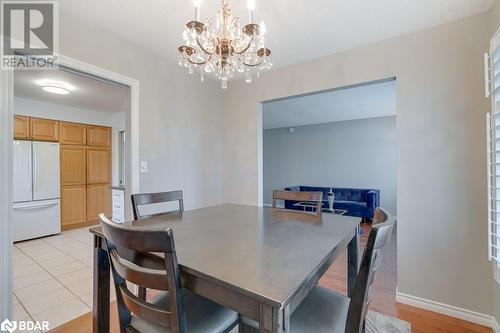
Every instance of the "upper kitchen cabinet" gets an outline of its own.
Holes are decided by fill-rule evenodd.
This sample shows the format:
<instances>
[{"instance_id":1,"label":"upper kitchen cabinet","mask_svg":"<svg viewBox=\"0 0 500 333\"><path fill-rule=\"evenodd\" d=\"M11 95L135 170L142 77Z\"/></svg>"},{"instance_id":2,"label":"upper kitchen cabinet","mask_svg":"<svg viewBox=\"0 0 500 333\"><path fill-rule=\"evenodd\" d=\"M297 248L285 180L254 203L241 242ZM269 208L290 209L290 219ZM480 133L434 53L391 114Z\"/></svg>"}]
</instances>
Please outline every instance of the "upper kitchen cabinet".
<instances>
[{"instance_id":1,"label":"upper kitchen cabinet","mask_svg":"<svg viewBox=\"0 0 500 333\"><path fill-rule=\"evenodd\" d=\"M111 128L109 127L93 125L87 125L87 145L91 146L104 147L111 147Z\"/></svg>"},{"instance_id":2,"label":"upper kitchen cabinet","mask_svg":"<svg viewBox=\"0 0 500 333\"><path fill-rule=\"evenodd\" d=\"M55 120L36 118L30 118L30 137L32 140L47 141L59 141L59 122Z\"/></svg>"},{"instance_id":3,"label":"upper kitchen cabinet","mask_svg":"<svg viewBox=\"0 0 500 333\"><path fill-rule=\"evenodd\" d=\"M87 145L87 134L86 125L77 123L67 122L59 122L59 140L61 144L76 145Z\"/></svg>"},{"instance_id":4,"label":"upper kitchen cabinet","mask_svg":"<svg viewBox=\"0 0 500 333\"><path fill-rule=\"evenodd\" d=\"M14 118L13 130L14 132L14 139L22 140L26 140L30 138L29 131L29 117L25 116L21 116L15 115Z\"/></svg>"}]
</instances>

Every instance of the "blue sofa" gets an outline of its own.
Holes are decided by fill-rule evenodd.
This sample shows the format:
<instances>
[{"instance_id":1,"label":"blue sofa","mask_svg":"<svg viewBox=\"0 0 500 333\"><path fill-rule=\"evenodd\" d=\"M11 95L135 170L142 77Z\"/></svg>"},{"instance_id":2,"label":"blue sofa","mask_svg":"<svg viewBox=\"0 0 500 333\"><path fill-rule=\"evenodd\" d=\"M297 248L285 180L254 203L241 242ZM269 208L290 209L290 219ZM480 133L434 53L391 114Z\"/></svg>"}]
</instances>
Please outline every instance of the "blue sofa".
<instances>
[{"instance_id":1,"label":"blue sofa","mask_svg":"<svg viewBox=\"0 0 500 333\"><path fill-rule=\"evenodd\" d=\"M312 191L323 192L323 199L322 208L328 208L328 193L331 189L335 196L333 207L335 209L347 210L345 215L350 216L360 217L364 219L372 219L376 208L380 205L380 191L375 189L336 188L326 187L302 186L292 186L285 188L285 190L294 191ZM285 208L299 210L302 208L293 205L298 201L286 200L285 203Z\"/></svg>"}]
</instances>

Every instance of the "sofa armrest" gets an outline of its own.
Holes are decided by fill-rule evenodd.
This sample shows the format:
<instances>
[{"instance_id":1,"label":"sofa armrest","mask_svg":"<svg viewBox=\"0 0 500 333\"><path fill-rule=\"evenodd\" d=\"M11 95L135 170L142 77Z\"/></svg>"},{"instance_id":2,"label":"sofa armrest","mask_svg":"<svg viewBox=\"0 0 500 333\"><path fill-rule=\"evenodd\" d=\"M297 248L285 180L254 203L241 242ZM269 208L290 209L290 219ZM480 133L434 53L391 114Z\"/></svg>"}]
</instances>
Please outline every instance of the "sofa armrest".
<instances>
[{"instance_id":1,"label":"sofa armrest","mask_svg":"<svg viewBox=\"0 0 500 333\"><path fill-rule=\"evenodd\" d=\"M380 203L380 198L379 191L377 190L371 190L367 192L367 204L368 208L372 210L374 212L377 207L379 207Z\"/></svg>"},{"instance_id":2,"label":"sofa armrest","mask_svg":"<svg viewBox=\"0 0 500 333\"><path fill-rule=\"evenodd\" d=\"M290 191L300 192L300 186L293 186L289 187L286 187L285 190Z\"/></svg>"}]
</instances>

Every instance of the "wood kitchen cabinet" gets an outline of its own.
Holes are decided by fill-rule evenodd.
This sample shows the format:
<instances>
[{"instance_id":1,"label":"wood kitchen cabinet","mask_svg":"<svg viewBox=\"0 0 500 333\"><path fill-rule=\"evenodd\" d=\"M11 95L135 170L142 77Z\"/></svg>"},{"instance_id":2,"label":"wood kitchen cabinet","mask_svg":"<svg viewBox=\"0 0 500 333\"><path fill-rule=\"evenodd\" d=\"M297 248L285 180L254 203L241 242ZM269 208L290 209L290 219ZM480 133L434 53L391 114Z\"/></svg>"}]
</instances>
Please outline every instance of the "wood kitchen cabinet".
<instances>
[{"instance_id":1,"label":"wood kitchen cabinet","mask_svg":"<svg viewBox=\"0 0 500 333\"><path fill-rule=\"evenodd\" d=\"M60 179L61 186L76 185L86 185L87 181L87 146L60 145L60 165L61 181Z\"/></svg>"},{"instance_id":2,"label":"wood kitchen cabinet","mask_svg":"<svg viewBox=\"0 0 500 333\"><path fill-rule=\"evenodd\" d=\"M87 147L87 184L111 184L112 176L112 162L111 149L105 148Z\"/></svg>"},{"instance_id":3,"label":"wood kitchen cabinet","mask_svg":"<svg viewBox=\"0 0 500 333\"><path fill-rule=\"evenodd\" d=\"M111 127L100 126L94 125L87 125L87 143L89 146L104 147L111 147Z\"/></svg>"},{"instance_id":4,"label":"wood kitchen cabinet","mask_svg":"<svg viewBox=\"0 0 500 333\"><path fill-rule=\"evenodd\" d=\"M102 213L111 218L112 210L112 193L111 189L112 175L112 128L110 127L69 122L15 115L13 120L14 140L53 141L60 143L60 164L61 226L62 230L72 229L94 224L98 218L98 214Z\"/></svg>"},{"instance_id":5,"label":"wood kitchen cabinet","mask_svg":"<svg viewBox=\"0 0 500 333\"><path fill-rule=\"evenodd\" d=\"M111 190L110 185L107 184L103 185L87 185L87 220L90 221L98 220L98 215L103 212L107 217L111 217L112 209Z\"/></svg>"},{"instance_id":6,"label":"wood kitchen cabinet","mask_svg":"<svg viewBox=\"0 0 500 333\"><path fill-rule=\"evenodd\" d=\"M77 123L67 122L59 122L59 141L61 144L74 145L86 145L87 141L87 132L86 125Z\"/></svg>"},{"instance_id":7,"label":"wood kitchen cabinet","mask_svg":"<svg viewBox=\"0 0 500 333\"><path fill-rule=\"evenodd\" d=\"M79 185L77 186L69 186L61 188L61 226L63 230L70 229L72 225L86 223L87 219L87 192L86 185Z\"/></svg>"},{"instance_id":8,"label":"wood kitchen cabinet","mask_svg":"<svg viewBox=\"0 0 500 333\"><path fill-rule=\"evenodd\" d=\"M43 141L59 141L59 122L56 120L37 118L30 118L30 137L32 140Z\"/></svg>"},{"instance_id":9,"label":"wood kitchen cabinet","mask_svg":"<svg viewBox=\"0 0 500 333\"><path fill-rule=\"evenodd\" d=\"M14 118L13 130L14 134L14 139L21 140L27 140L30 138L29 127L29 117L25 116L21 116L15 115Z\"/></svg>"}]
</instances>

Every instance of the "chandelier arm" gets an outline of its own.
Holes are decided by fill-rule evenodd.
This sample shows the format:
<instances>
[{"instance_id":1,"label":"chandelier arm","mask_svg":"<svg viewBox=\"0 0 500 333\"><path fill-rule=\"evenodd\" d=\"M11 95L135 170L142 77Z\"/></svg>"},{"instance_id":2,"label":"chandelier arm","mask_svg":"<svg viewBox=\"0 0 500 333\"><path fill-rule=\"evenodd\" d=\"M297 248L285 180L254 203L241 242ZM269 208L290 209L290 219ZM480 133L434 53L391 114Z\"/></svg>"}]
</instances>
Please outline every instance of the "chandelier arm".
<instances>
[{"instance_id":1,"label":"chandelier arm","mask_svg":"<svg viewBox=\"0 0 500 333\"><path fill-rule=\"evenodd\" d=\"M210 56L207 60L199 62L195 61L193 61L188 57L186 58L191 64L196 65L203 65L210 61L212 57L212 55L210 55Z\"/></svg>"},{"instance_id":2,"label":"chandelier arm","mask_svg":"<svg viewBox=\"0 0 500 333\"><path fill-rule=\"evenodd\" d=\"M254 38L252 36L252 38L248 43L244 49L240 51L235 50L233 46L233 52L239 55L243 54L244 53L250 48L251 42L252 42Z\"/></svg>"},{"instance_id":3,"label":"chandelier arm","mask_svg":"<svg viewBox=\"0 0 500 333\"><path fill-rule=\"evenodd\" d=\"M264 60L264 58L261 58L260 61L254 64L249 64L243 61L242 63L246 66L253 67L254 67L258 66L262 64Z\"/></svg>"},{"instance_id":4,"label":"chandelier arm","mask_svg":"<svg viewBox=\"0 0 500 333\"><path fill-rule=\"evenodd\" d=\"M196 39L198 45L201 49L202 51L211 56L214 54L215 54L215 50L212 52L210 52L203 47L200 42L198 36Z\"/></svg>"}]
</instances>

